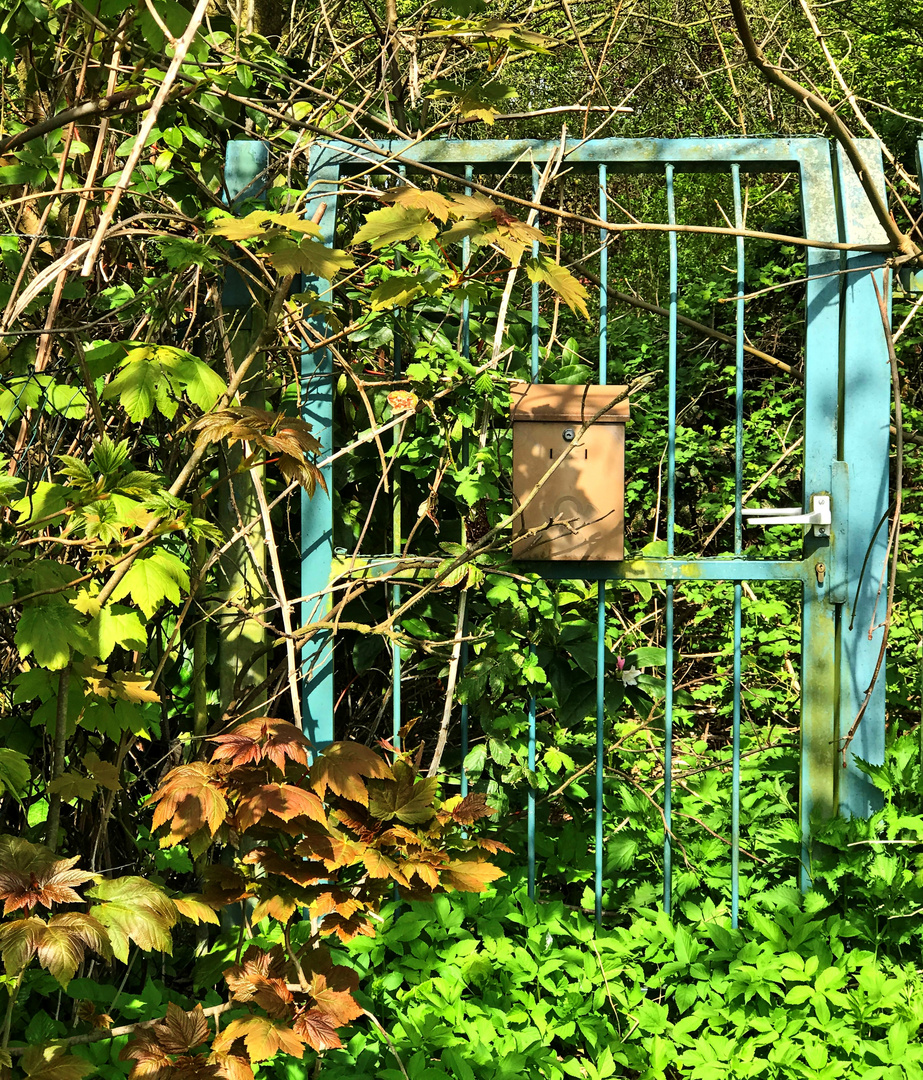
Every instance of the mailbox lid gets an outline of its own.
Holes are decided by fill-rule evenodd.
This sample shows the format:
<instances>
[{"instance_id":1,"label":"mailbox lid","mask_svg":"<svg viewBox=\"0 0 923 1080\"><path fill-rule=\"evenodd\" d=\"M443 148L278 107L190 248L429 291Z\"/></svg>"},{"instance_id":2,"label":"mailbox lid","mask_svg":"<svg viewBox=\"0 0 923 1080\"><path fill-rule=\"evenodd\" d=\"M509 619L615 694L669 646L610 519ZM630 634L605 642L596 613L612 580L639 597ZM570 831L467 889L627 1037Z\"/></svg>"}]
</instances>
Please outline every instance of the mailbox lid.
<instances>
[{"instance_id":1,"label":"mailbox lid","mask_svg":"<svg viewBox=\"0 0 923 1080\"><path fill-rule=\"evenodd\" d=\"M616 397L626 391L626 386L611 385L601 386L550 384L538 384L523 382L512 383L511 419L515 422L565 422L581 424L590 419ZM596 423L625 423L629 416L629 399L625 397L599 418Z\"/></svg>"}]
</instances>

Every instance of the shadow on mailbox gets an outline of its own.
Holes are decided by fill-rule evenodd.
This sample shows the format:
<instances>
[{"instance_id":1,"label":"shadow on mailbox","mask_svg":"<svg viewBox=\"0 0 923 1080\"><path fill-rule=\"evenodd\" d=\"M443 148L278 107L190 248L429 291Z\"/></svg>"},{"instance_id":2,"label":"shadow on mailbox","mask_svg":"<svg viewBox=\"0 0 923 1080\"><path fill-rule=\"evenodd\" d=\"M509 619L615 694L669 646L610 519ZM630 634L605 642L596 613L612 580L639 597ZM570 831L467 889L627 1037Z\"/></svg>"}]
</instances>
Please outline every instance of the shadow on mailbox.
<instances>
[{"instance_id":1,"label":"shadow on mailbox","mask_svg":"<svg viewBox=\"0 0 923 1080\"><path fill-rule=\"evenodd\" d=\"M629 415L629 402L625 397L604 413L581 435L580 427L626 390L625 386L590 386L522 383L512 385L513 463L514 510L523 504L564 450L572 449L514 521L514 559L591 561L624 559L624 456L625 424Z\"/></svg>"}]
</instances>

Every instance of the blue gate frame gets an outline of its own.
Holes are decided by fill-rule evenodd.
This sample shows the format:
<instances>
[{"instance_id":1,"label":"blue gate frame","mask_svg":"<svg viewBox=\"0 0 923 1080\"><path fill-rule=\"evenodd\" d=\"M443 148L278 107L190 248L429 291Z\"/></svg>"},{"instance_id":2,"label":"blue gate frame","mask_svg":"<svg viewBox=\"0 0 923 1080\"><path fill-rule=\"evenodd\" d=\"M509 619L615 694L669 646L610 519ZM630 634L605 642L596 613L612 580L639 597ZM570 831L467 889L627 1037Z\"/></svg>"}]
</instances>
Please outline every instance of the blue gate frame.
<instances>
[{"instance_id":1,"label":"blue gate frame","mask_svg":"<svg viewBox=\"0 0 923 1080\"><path fill-rule=\"evenodd\" d=\"M665 177L670 252L667 558L588 563L530 563L527 568L547 578L579 578L598 581L596 796L596 915L601 916L603 859L602 819L604 591L608 579L665 581L667 669L665 776L664 905L670 911L672 864L670 784L672 750L673 594L676 583L691 580L734 582L734 694L732 796L732 921L738 914L741 591L743 581L799 581L803 591L800 822L804 839L800 883L808 888L811 818L840 814L867 816L878 806L876 792L855 761L883 762L885 725L884 672L879 676L862 723L841 767L840 743L863 702L881 646L881 626L870 632L886 542L885 529L873 534L889 503L890 370L872 274L881 282L887 240L847 159L824 138L566 141L562 159L571 168L600 172L600 224L606 221L605 183L607 171L660 174ZM794 172L800 183L807 272L804 383L804 509L819 493L831 497L832 525L827 536L806 536L801 560L754 560L743 555L742 490L744 311L744 238L737 237L738 288L736 350L737 375L735 553L731 558L674 558L674 522L678 265L672 180L677 172L727 173L732 179L738 228L742 222L740 174ZM320 225L326 243L333 244L340 180L359 171L403 173L418 164L462 182L474 174L539 168L563 150L560 141L445 141L426 143L316 143L311 152L310 198L326 207ZM328 609L333 557L333 501L321 491L302 499L302 624L312 622ZM333 643L329 635L314 638L304 665L304 728L316 746L334 740ZM328 350L303 353L303 410L328 455L333 451L333 365ZM599 382L605 383L607 291L605 242L602 247ZM880 149L873 139L859 142L872 182L885 191ZM529 886L534 891L534 793L529 804ZM395 733L400 725L400 660L395 648ZM315 279L307 284L322 300L330 296L330 282ZM530 703L530 766L535 756L535 700ZM538 374L538 332L533 336L532 379ZM238 160L259 143L236 143ZM857 577L867 555L868 569L857 592ZM467 742L467 709L462 710L462 741ZM537 319L537 285L533 290L533 328ZM327 487L333 492L333 471L326 467Z\"/></svg>"}]
</instances>

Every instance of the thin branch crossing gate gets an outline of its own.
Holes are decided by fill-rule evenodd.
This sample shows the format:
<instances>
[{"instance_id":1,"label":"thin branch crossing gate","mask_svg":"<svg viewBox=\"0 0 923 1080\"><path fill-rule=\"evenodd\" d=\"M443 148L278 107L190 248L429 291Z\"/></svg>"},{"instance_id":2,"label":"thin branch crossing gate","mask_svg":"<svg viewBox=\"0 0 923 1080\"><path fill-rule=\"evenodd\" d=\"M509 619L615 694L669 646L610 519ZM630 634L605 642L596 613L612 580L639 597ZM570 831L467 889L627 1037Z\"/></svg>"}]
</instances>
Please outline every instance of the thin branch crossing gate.
<instances>
[{"instance_id":1,"label":"thin branch crossing gate","mask_svg":"<svg viewBox=\"0 0 923 1080\"><path fill-rule=\"evenodd\" d=\"M522 567L551 579L582 579L598 582L596 760L596 914L601 916L604 850L603 825L605 582L614 579L665 582L666 670L664 784L664 907L671 910L673 858L671 788L674 693L674 589L688 580L733 582L733 640L732 915L736 925L739 902L741 669L741 594L745 582L797 582L802 594L800 822L804 839L800 883L808 887L808 844L812 819L838 814L866 816L876 808L876 793L855 761L882 762L885 725L884 676L879 676L864 718L841 766L840 745L866 694L879 652L882 628L869 632L883 565L886 530L874 531L889 506L890 371L872 273L881 288L884 236L852 167L839 150L820 138L569 141L563 144L564 164L599 177L599 220L607 222L607 175L641 173L661 178L668 225L676 225L674 181L683 172L725 173L731 179L737 230L743 227L741 174L795 173L800 184L803 236L821 246L806 246L806 312L804 386L803 507L778 510L786 522L804 517L806 534L800 559L748 559L743 542L743 451L745 436L743 393L745 237L736 239L736 392L734 550L729 558L675 556L678 303L678 234L670 230L666 557L606 562L530 562ZM562 148L560 141L446 141L429 143L317 144L312 151L310 189L326 206L320 228L332 245L341 180L357 173L409 173L419 164L462 179L517 170L537 174ZM333 562L333 502L320 491L302 504L302 619L311 622L324 611ZM319 745L334 739L333 643L327 637L306 660L303 709L306 732ZM303 356L304 410L327 454L333 450L333 367L328 351ZM606 383L608 291L607 231L602 229L598 382ZM257 142L233 142L228 149L239 189L263 168ZM882 192L886 189L878 143L860 142L869 175ZM539 372L538 285L532 293L532 378ZM400 652L393 650L394 732L400 728ZM534 890L535 794L528 805L530 889ZM529 766L535 766L535 699L529 705ZM462 708L462 751L468 744L468 709ZM330 282L316 281L309 286L329 299ZM469 337L467 302L462 312L464 346ZM327 470L328 491L335 491L335 467ZM866 557L869 570L858 580Z\"/></svg>"}]
</instances>

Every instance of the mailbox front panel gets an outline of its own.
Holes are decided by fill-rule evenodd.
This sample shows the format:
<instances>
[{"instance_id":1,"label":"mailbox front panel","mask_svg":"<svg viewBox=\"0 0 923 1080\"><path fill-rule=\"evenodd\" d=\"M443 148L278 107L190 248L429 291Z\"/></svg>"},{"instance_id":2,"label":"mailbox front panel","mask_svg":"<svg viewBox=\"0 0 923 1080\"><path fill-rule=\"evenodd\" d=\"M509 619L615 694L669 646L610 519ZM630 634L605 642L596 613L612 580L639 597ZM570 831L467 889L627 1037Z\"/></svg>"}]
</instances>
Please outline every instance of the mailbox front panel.
<instances>
[{"instance_id":1,"label":"mailbox front panel","mask_svg":"<svg viewBox=\"0 0 923 1080\"><path fill-rule=\"evenodd\" d=\"M514 526L516 535L538 531L514 542L513 557L517 559L557 560L622 560L624 556L624 447L625 429L622 423L593 424L518 518ZM541 480L554 460L560 455L579 426L566 422L532 422L513 423L513 472L514 506L518 507ZM540 528L552 519L560 524Z\"/></svg>"}]
</instances>

